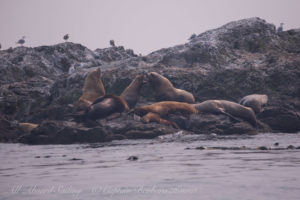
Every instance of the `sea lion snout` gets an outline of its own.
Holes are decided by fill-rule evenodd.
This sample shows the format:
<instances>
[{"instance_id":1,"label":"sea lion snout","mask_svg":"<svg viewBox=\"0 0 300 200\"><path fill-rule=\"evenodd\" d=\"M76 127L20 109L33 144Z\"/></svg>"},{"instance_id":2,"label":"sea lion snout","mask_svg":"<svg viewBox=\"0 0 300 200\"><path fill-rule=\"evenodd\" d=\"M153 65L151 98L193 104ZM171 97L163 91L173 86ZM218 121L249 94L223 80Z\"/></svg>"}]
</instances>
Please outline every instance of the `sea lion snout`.
<instances>
[{"instance_id":1,"label":"sea lion snout","mask_svg":"<svg viewBox=\"0 0 300 200\"><path fill-rule=\"evenodd\" d=\"M148 74L148 78L151 80L153 80L157 74L156 72L151 72L149 73Z\"/></svg>"},{"instance_id":2,"label":"sea lion snout","mask_svg":"<svg viewBox=\"0 0 300 200\"><path fill-rule=\"evenodd\" d=\"M145 73L138 75L136 77L141 84L144 84L148 82L148 78L147 74L143 74Z\"/></svg>"},{"instance_id":3,"label":"sea lion snout","mask_svg":"<svg viewBox=\"0 0 300 200\"><path fill-rule=\"evenodd\" d=\"M148 72L147 78L148 76L148 81L149 81L151 85L155 85L160 83L162 78L163 80L164 78L156 72L150 72L149 74Z\"/></svg>"}]
</instances>

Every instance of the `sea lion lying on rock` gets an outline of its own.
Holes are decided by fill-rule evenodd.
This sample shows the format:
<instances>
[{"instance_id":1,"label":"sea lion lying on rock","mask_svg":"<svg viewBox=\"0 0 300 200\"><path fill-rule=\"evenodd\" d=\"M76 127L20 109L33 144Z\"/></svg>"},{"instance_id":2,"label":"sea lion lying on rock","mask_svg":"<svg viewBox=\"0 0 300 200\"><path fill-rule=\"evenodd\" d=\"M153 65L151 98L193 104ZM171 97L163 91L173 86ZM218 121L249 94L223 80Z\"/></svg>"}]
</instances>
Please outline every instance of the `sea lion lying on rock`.
<instances>
[{"instance_id":1,"label":"sea lion lying on rock","mask_svg":"<svg viewBox=\"0 0 300 200\"><path fill-rule=\"evenodd\" d=\"M196 102L194 97L191 93L181 89L174 88L173 84L166 78L162 76L155 72L151 72L148 76L150 83L153 88L154 92L154 96L157 101L176 101L181 102L192 103Z\"/></svg>"},{"instance_id":2,"label":"sea lion lying on rock","mask_svg":"<svg viewBox=\"0 0 300 200\"><path fill-rule=\"evenodd\" d=\"M139 98L140 91L142 87L142 85L146 83L144 75L137 75L133 81L130 84L122 93L120 96L121 97L125 100L130 108L133 108L136 104Z\"/></svg>"},{"instance_id":3,"label":"sea lion lying on rock","mask_svg":"<svg viewBox=\"0 0 300 200\"><path fill-rule=\"evenodd\" d=\"M135 109L134 112L136 115L143 116L142 120L147 123L152 121L157 122L161 124L170 125L178 129L178 125L174 122L161 118L173 113L178 112L185 114L190 114L197 113L197 111L193 105L187 103L171 101L162 101L164 102L160 102L149 105L143 106Z\"/></svg>"},{"instance_id":4,"label":"sea lion lying on rock","mask_svg":"<svg viewBox=\"0 0 300 200\"><path fill-rule=\"evenodd\" d=\"M39 126L38 124L30 123L19 123L18 126L18 128L22 131L26 133L31 133L31 131Z\"/></svg>"},{"instance_id":5,"label":"sea lion lying on rock","mask_svg":"<svg viewBox=\"0 0 300 200\"><path fill-rule=\"evenodd\" d=\"M254 94L243 97L239 102L239 104L252 108L256 114L257 114L263 111L263 106L267 104L268 100L268 96L263 94Z\"/></svg>"},{"instance_id":6,"label":"sea lion lying on rock","mask_svg":"<svg viewBox=\"0 0 300 200\"><path fill-rule=\"evenodd\" d=\"M94 102L97 98L105 95L105 91L101 78L101 72L100 68L97 68L97 69L90 71L86 77L84 83L82 96L79 99L77 105L78 110L84 110Z\"/></svg>"},{"instance_id":7,"label":"sea lion lying on rock","mask_svg":"<svg viewBox=\"0 0 300 200\"><path fill-rule=\"evenodd\" d=\"M201 103L195 104L194 103L194 107L199 111L197 112L206 112L216 114L222 114L226 115L235 120L239 121L241 121L235 118L237 117L243 119L248 122L255 127L256 127L257 123L256 117L254 111L250 108L244 106L237 103L224 100L208 100Z\"/></svg>"},{"instance_id":8,"label":"sea lion lying on rock","mask_svg":"<svg viewBox=\"0 0 300 200\"><path fill-rule=\"evenodd\" d=\"M89 106L85 113L85 116L89 119L95 120L98 119L107 117L112 114L115 113L120 113L126 110L129 110L128 104L126 102L123 98L115 95L109 94L111 95L107 95L100 97L93 102L92 105Z\"/></svg>"}]
</instances>

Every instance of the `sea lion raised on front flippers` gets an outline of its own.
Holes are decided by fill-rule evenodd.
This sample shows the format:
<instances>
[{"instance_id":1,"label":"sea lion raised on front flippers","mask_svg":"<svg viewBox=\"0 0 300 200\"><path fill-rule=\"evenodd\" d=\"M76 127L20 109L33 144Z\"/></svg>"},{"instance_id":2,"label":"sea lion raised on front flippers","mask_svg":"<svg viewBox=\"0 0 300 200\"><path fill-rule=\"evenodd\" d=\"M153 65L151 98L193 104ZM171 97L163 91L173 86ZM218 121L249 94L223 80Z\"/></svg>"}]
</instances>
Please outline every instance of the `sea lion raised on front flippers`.
<instances>
[{"instance_id":1,"label":"sea lion raised on front flippers","mask_svg":"<svg viewBox=\"0 0 300 200\"><path fill-rule=\"evenodd\" d=\"M174 88L173 84L166 78L162 76L155 72L152 72L148 75L150 83L153 88L154 94L155 99L158 101L176 101L181 102L192 103L196 102L194 97L191 93L181 89Z\"/></svg>"},{"instance_id":2,"label":"sea lion raised on front flippers","mask_svg":"<svg viewBox=\"0 0 300 200\"><path fill-rule=\"evenodd\" d=\"M267 104L268 100L268 96L264 94L251 94L253 95L248 95L242 98L239 102L239 104L252 108L256 114L257 114L263 111L263 106Z\"/></svg>"},{"instance_id":3,"label":"sea lion raised on front flippers","mask_svg":"<svg viewBox=\"0 0 300 200\"><path fill-rule=\"evenodd\" d=\"M147 123L150 122L154 121L162 124L171 125L176 128L178 128L178 125L174 122L161 118L173 113L178 112L185 114L190 114L197 113L197 111L194 107L193 105L187 103L171 101L162 101L164 102L160 102L149 105L144 106L134 109L134 113L139 116L142 116L143 121Z\"/></svg>"},{"instance_id":4,"label":"sea lion raised on front flippers","mask_svg":"<svg viewBox=\"0 0 300 200\"><path fill-rule=\"evenodd\" d=\"M257 126L257 122L256 117L254 111L250 108L244 106L234 102L223 100L208 100L201 103L195 104L194 105L198 112L206 112L216 114L222 114L226 115L235 120L239 121L241 121L236 118L240 118L248 122L255 127Z\"/></svg>"},{"instance_id":5,"label":"sea lion raised on front flippers","mask_svg":"<svg viewBox=\"0 0 300 200\"><path fill-rule=\"evenodd\" d=\"M105 95L105 91L101 78L101 72L100 68L98 68L89 72L85 79L84 84L82 91L82 95L79 99L77 103L77 106L78 110L84 110L94 102L97 98Z\"/></svg>"},{"instance_id":6,"label":"sea lion raised on front flippers","mask_svg":"<svg viewBox=\"0 0 300 200\"><path fill-rule=\"evenodd\" d=\"M88 108L85 114L85 118L86 117L89 119L94 120L107 117L115 113L121 113L126 110L130 110L129 109L127 102L121 97L114 95L110 95L107 95L100 97L93 102Z\"/></svg>"},{"instance_id":7,"label":"sea lion raised on front flippers","mask_svg":"<svg viewBox=\"0 0 300 200\"><path fill-rule=\"evenodd\" d=\"M122 93L120 96L121 97L126 101L130 108L133 108L136 104L138 100L140 92L141 89L143 84L146 83L144 75L137 75L133 81L130 84Z\"/></svg>"}]
</instances>

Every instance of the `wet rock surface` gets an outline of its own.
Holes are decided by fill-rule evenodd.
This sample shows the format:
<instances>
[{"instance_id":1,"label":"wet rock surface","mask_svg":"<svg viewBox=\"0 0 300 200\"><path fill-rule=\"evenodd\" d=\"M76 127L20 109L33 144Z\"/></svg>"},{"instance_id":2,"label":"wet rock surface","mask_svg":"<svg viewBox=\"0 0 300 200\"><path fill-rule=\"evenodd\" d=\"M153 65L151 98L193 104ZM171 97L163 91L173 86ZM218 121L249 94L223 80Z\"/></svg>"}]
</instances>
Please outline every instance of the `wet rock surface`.
<instances>
[{"instance_id":1,"label":"wet rock surface","mask_svg":"<svg viewBox=\"0 0 300 200\"><path fill-rule=\"evenodd\" d=\"M167 134L179 132L177 129L156 123L146 124L138 120L131 114L124 113L119 117L112 119L105 119L92 122L76 121L71 115L74 111L74 105L80 96L85 76L91 70L97 67L101 68L102 74L102 79L107 94L113 94L120 95L123 91L137 75L155 71L169 79L176 88L183 89L192 93L198 102L211 99L222 99L237 102L244 96L255 93L268 95L269 101L263 112L256 116L261 125L255 128L246 122L242 121L235 121L224 115L202 113L188 117L176 114L166 117L178 124L181 130L189 133L204 134L210 133L221 134L253 134L261 132L300 132L300 29L276 33L274 25L258 18L250 18L229 23L219 28L194 36L185 44L159 50L144 56L138 56L131 50L127 50L122 47L112 47L93 51L81 45L68 42L50 46L44 46L32 48L22 47L0 51L0 123L1 127L0 136L0 142L20 142L32 144L99 142L104 142L116 139L127 139L151 138ZM141 96L137 106L149 104L154 101L150 84L145 84L142 89ZM15 122L24 122L36 123L40 126L29 134L21 133L15 126Z\"/></svg>"}]
</instances>

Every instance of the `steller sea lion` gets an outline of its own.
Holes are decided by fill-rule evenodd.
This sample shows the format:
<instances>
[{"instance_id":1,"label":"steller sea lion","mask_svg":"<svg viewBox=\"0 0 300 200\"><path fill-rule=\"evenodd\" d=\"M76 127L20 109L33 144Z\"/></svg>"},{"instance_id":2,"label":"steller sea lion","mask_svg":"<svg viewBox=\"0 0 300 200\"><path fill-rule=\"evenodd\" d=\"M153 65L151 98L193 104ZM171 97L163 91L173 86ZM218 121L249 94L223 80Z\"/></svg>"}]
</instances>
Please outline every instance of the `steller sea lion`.
<instances>
[{"instance_id":1,"label":"steller sea lion","mask_svg":"<svg viewBox=\"0 0 300 200\"><path fill-rule=\"evenodd\" d=\"M239 102L239 104L252 108L256 114L257 114L263 111L263 107L268 101L268 96L263 94L253 94L243 97Z\"/></svg>"},{"instance_id":2,"label":"steller sea lion","mask_svg":"<svg viewBox=\"0 0 300 200\"><path fill-rule=\"evenodd\" d=\"M101 78L101 72L100 68L98 68L94 70L89 72L85 79L84 84L82 91L83 92L81 97L80 97L78 101L77 106L79 109L80 110L84 110L95 101L98 97L103 96L105 95L105 91Z\"/></svg>"},{"instance_id":3,"label":"steller sea lion","mask_svg":"<svg viewBox=\"0 0 300 200\"><path fill-rule=\"evenodd\" d=\"M157 101L174 101L190 103L194 103L195 101L193 94L184 90L174 88L173 84L166 78L162 76L155 72L151 72L148 77L154 91L154 96Z\"/></svg>"},{"instance_id":4,"label":"steller sea lion","mask_svg":"<svg viewBox=\"0 0 300 200\"><path fill-rule=\"evenodd\" d=\"M38 124L30 123L19 123L18 126L18 128L22 131L26 133L31 133L32 130L38 127Z\"/></svg>"},{"instance_id":5,"label":"steller sea lion","mask_svg":"<svg viewBox=\"0 0 300 200\"><path fill-rule=\"evenodd\" d=\"M120 96L121 97L126 101L130 108L133 108L136 104L138 100L140 91L142 87L142 86L145 82L145 80L144 75L137 75L133 81L130 84L122 93Z\"/></svg>"},{"instance_id":6,"label":"steller sea lion","mask_svg":"<svg viewBox=\"0 0 300 200\"><path fill-rule=\"evenodd\" d=\"M160 102L149 105L143 106L135 109L134 112L136 115L143 116L143 121L147 123L153 121L157 122L161 124L171 125L176 128L178 128L178 125L174 122L160 118L176 112L180 112L184 114L190 114L197 113L197 111L193 105L187 103L171 101L162 101L164 102Z\"/></svg>"},{"instance_id":7,"label":"steller sea lion","mask_svg":"<svg viewBox=\"0 0 300 200\"><path fill-rule=\"evenodd\" d=\"M90 105L85 113L85 116L90 119L95 120L100 118L104 118L114 113L120 113L126 110L130 110L129 109L128 105L124 99L118 96L109 94L111 95L107 95L100 97L97 99Z\"/></svg>"},{"instance_id":8,"label":"steller sea lion","mask_svg":"<svg viewBox=\"0 0 300 200\"><path fill-rule=\"evenodd\" d=\"M234 117L237 117L245 120L255 127L257 126L257 122L256 117L254 111L250 108L244 106L237 103L224 100L208 100L201 103L195 104L194 105L198 112L206 112L216 114L224 114L235 120L240 121Z\"/></svg>"}]
</instances>

